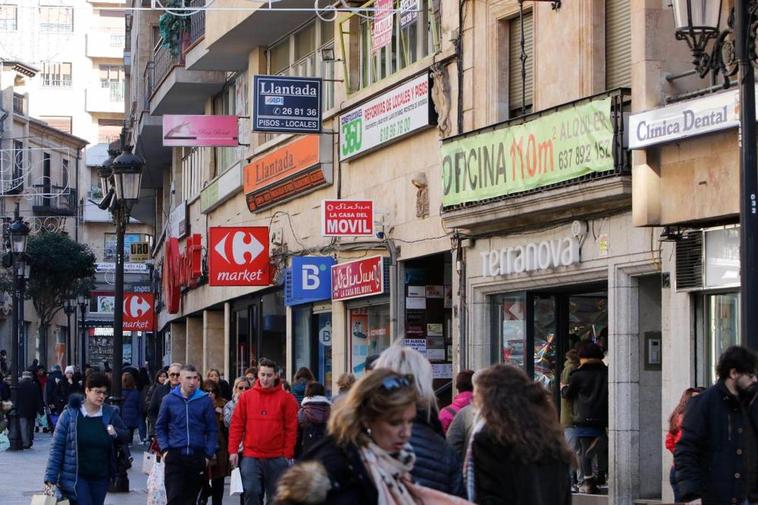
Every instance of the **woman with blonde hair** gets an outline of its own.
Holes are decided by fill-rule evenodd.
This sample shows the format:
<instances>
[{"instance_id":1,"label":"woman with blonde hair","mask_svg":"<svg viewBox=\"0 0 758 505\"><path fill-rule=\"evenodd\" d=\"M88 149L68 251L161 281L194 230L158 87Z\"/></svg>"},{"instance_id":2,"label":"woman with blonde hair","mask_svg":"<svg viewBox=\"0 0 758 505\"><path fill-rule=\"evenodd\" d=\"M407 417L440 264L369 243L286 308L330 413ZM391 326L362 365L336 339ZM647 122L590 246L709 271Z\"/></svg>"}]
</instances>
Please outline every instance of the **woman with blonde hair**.
<instances>
[{"instance_id":1,"label":"woman with blonde hair","mask_svg":"<svg viewBox=\"0 0 758 505\"><path fill-rule=\"evenodd\" d=\"M240 395L251 388L251 383L246 376L242 376L235 379L232 390L231 400L226 403L223 410L223 418L224 426L228 429L230 425L232 416Z\"/></svg>"}]
</instances>

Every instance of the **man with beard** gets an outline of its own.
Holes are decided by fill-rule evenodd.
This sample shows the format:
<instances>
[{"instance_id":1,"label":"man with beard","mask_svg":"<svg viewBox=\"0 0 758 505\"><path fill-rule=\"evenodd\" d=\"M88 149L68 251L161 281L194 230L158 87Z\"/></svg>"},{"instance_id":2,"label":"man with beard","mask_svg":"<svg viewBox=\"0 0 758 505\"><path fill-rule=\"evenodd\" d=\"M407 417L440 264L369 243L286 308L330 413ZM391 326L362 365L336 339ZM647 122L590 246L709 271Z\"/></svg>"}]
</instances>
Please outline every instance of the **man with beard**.
<instances>
[{"instance_id":1,"label":"man with beard","mask_svg":"<svg viewBox=\"0 0 758 505\"><path fill-rule=\"evenodd\" d=\"M758 452L756 430L758 426L758 402L756 398L756 355L745 347L731 346L721 355L716 370L719 378L718 382L690 401L684 415L681 430L683 435L675 448L675 468L682 501L688 502L701 497L703 505L720 505L725 504L748 505L758 503Z\"/></svg>"},{"instance_id":2,"label":"man with beard","mask_svg":"<svg viewBox=\"0 0 758 505\"><path fill-rule=\"evenodd\" d=\"M180 384L180 371L182 367L182 363L172 363L168 370L168 379L165 384L158 386L153 393L147 411L148 419L151 432L148 436L153 437L155 434L155 426L163 398L174 388Z\"/></svg>"}]
</instances>

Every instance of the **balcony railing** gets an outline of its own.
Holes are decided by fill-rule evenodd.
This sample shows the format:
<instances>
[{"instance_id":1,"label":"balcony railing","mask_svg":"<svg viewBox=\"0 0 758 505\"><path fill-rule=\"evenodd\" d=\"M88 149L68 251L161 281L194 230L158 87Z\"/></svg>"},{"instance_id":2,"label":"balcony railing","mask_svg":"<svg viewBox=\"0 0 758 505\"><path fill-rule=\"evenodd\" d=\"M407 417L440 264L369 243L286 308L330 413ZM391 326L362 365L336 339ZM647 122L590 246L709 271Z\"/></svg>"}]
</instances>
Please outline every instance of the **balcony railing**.
<instances>
[{"instance_id":1,"label":"balcony railing","mask_svg":"<svg viewBox=\"0 0 758 505\"><path fill-rule=\"evenodd\" d=\"M25 113L24 108L24 104L25 100L23 95L14 92L13 99L13 112L17 114L24 115Z\"/></svg>"},{"instance_id":2,"label":"balcony railing","mask_svg":"<svg viewBox=\"0 0 758 505\"><path fill-rule=\"evenodd\" d=\"M64 188L56 185L34 184L33 212L36 214L47 215L73 215L76 208L76 193L75 189L68 187Z\"/></svg>"},{"instance_id":3,"label":"balcony railing","mask_svg":"<svg viewBox=\"0 0 758 505\"><path fill-rule=\"evenodd\" d=\"M201 10L190 17L190 45L194 44L204 36L205 30L205 10ZM201 7L205 6L206 0L192 0L188 3L190 7Z\"/></svg>"},{"instance_id":4,"label":"balcony railing","mask_svg":"<svg viewBox=\"0 0 758 505\"><path fill-rule=\"evenodd\" d=\"M160 44L154 54L153 59L154 64L153 69L153 76L150 96L157 88L157 87L169 73L173 67L182 65L183 63L181 55L173 55L169 49L169 48Z\"/></svg>"}]
</instances>

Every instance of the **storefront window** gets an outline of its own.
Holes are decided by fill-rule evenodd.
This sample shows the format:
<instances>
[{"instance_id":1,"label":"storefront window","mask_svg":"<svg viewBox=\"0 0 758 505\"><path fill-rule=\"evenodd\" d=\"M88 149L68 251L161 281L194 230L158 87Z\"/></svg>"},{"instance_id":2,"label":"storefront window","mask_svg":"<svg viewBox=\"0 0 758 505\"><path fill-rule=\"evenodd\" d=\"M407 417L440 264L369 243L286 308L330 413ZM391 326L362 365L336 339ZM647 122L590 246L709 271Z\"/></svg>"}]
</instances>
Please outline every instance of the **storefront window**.
<instances>
[{"instance_id":1,"label":"storefront window","mask_svg":"<svg viewBox=\"0 0 758 505\"><path fill-rule=\"evenodd\" d=\"M706 325L708 344L708 371L713 381L717 380L715 369L720 355L730 346L741 344L740 331L740 306L739 292L731 292L731 293L711 294L705 296L705 305L707 313L707 320Z\"/></svg>"},{"instance_id":2,"label":"storefront window","mask_svg":"<svg viewBox=\"0 0 758 505\"><path fill-rule=\"evenodd\" d=\"M557 343L556 334L557 330L556 313L556 301L554 296L542 296L536 295L533 300L534 314L534 351L533 355L534 365L534 379L548 389L553 390L557 374Z\"/></svg>"},{"instance_id":3,"label":"storefront window","mask_svg":"<svg viewBox=\"0 0 758 505\"><path fill-rule=\"evenodd\" d=\"M496 337L496 341L492 343L493 353L493 362L501 362L523 368L525 364L524 355L526 344L526 328L525 293L517 293L498 296L494 297L497 328L493 333Z\"/></svg>"},{"instance_id":4,"label":"storefront window","mask_svg":"<svg viewBox=\"0 0 758 505\"><path fill-rule=\"evenodd\" d=\"M367 356L380 353L391 345L390 330L390 321L389 304L382 304L373 306L350 309L348 325L351 347L351 365L353 374L360 377L365 369L365 360Z\"/></svg>"},{"instance_id":5,"label":"storefront window","mask_svg":"<svg viewBox=\"0 0 758 505\"><path fill-rule=\"evenodd\" d=\"M302 367L307 367L313 372L317 381L324 385L328 396L331 394L332 372L331 345L331 312L314 313L311 304L293 309L293 325L294 363L293 372Z\"/></svg>"}]
</instances>

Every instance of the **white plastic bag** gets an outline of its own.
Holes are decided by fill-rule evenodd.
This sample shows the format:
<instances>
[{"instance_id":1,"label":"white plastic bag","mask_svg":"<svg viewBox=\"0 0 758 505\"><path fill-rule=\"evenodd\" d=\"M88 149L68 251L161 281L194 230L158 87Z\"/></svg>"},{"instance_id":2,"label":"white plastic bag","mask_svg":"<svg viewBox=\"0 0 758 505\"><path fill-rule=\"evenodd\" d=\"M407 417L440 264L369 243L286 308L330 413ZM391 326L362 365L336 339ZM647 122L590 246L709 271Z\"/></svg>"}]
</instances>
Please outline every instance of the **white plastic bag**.
<instances>
[{"instance_id":1,"label":"white plastic bag","mask_svg":"<svg viewBox=\"0 0 758 505\"><path fill-rule=\"evenodd\" d=\"M232 469L230 480L230 496L241 495L244 491L242 483L241 475L239 467Z\"/></svg>"},{"instance_id":2,"label":"white plastic bag","mask_svg":"<svg viewBox=\"0 0 758 505\"><path fill-rule=\"evenodd\" d=\"M155 453L147 452L143 452L142 471L143 473L149 476L155 463L156 457Z\"/></svg>"},{"instance_id":3,"label":"white plastic bag","mask_svg":"<svg viewBox=\"0 0 758 505\"><path fill-rule=\"evenodd\" d=\"M163 462L160 462L155 462L147 480L147 489L148 493L147 500L147 505L167 505L167 496L164 482L165 466Z\"/></svg>"}]
</instances>

